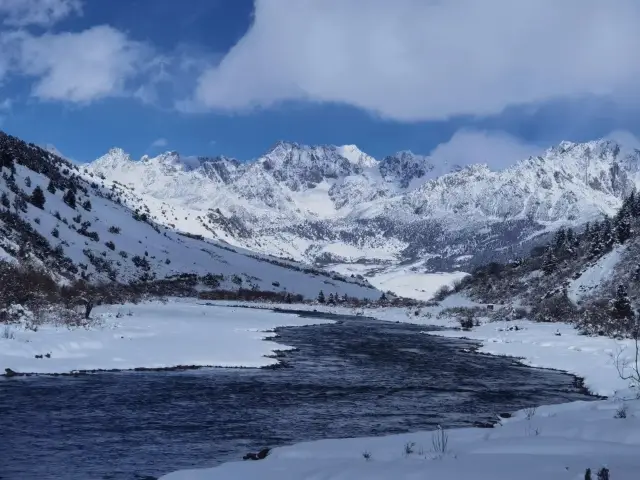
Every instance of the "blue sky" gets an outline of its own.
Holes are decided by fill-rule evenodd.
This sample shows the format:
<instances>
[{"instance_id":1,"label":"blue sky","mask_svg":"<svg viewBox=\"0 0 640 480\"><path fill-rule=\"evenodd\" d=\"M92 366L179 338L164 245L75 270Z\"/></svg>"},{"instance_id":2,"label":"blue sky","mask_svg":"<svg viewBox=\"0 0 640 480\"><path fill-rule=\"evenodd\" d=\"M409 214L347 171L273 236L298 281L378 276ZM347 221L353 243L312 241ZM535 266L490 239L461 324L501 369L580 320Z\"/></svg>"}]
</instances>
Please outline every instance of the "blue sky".
<instances>
[{"instance_id":1,"label":"blue sky","mask_svg":"<svg viewBox=\"0 0 640 480\"><path fill-rule=\"evenodd\" d=\"M485 161L533 152L564 139L579 141L601 137L617 131L639 132L637 88L640 6L635 0L563 0L506 0L426 2L419 0L197 0L0 0L0 129L41 145L52 144L66 155L81 162L94 159L116 145L138 157L171 149L190 155L226 155L244 159L254 158L280 139L309 144L354 144L376 157L407 149L426 154L448 142L471 161Z\"/></svg>"}]
</instances>

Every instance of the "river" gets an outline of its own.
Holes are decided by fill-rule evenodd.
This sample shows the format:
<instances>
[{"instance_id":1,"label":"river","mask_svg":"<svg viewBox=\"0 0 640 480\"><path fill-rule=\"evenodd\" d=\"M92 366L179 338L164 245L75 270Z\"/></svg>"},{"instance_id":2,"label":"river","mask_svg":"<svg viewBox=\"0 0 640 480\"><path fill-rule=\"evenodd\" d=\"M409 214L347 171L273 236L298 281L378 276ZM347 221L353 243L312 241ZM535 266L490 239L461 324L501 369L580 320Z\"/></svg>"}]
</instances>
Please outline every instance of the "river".
<instances>
[{"instance_id":1,"label":"river","mask_svg":"<svg viewBox=\"0 0 640 480\"><path fill-rule=\"evenodd\" d=\"M334 324L279 328L277 342L297 348L282 358L291 368L272 369L207 369L178 372L127 372L57 377L46 376L0 379L0 478L4 480L93 479L136 480L151 479L177 469L213 466L222 462L239 460L246 452L313 439L383 435L443 427L459 427L494 421L497 414L535 405L591 399L572 375L526 367L510 359L473 353L474 343L419 334L426 327L383 322L357 317L332 317L340 321Z\"/></svg>"}]
</instances>

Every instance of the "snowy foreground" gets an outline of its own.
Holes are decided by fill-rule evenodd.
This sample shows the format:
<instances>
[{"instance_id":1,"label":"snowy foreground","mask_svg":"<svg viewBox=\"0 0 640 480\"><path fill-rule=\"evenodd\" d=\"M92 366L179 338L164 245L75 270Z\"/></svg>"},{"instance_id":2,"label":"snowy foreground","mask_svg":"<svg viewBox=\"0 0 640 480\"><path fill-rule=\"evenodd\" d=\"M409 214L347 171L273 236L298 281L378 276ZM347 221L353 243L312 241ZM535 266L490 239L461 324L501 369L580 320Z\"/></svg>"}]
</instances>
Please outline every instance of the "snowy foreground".
<instances>
[{"instance_id":1,"label":"snowy foreground","mask_svg":"<svg viewBox=\"0 0 640 480\"><path fill-rule=\"evenodd\" d=\"M372 438L360 438L317 441L274 449L266 460L227 463L210 469L178 471L165 476L161 480L229 480L252 479L275 480L375 480L379 479L498 480L583 480L586 468L591 468L594 480L599 469L606 465L613 480L637 480L640 475L640 400L636 400L636 391L625 388L629 385L618 377L610 355L625 345L606 338L580 336L571 326L559 324L537 324L525 321L487 323L469 332L446 330L427 333L455 337L466 337L482 342L481 352L521 357L525 364L565 370L583 377L586 384L593 392L609 396L608 400L541 407L516 413L512 418L504 419L493 429L474 428L445 430L446 449L440 432L423 432ZM444 307L433 307L426 316L424 308L417 317L414 311L393 308L362 310L358 313L385 320L454 327L454 320L435 316ZM356 313L349 309L328 307L314 308L346 314ZM462 299L452 299L457 305L462 303Z\"/></svg>"},{"instance_id":2,"label":"snowy foreground","mask_svg":"<svg viewBox=\"0 0 640 480\"><path fill-rule=\"evenodd\" d=\"M293 315L241 308L207 306L195 301L171 301L167 303L155 302L134 305L99 307L91 314L98 319L99 325L88 329L49 325L41 326L36 332L15 327L8 330L7 338L0 337L0 374L7 368L19 373L67 373L80 370L98 370L146 368L164 368L182 366L257 367L278 363L275 359L264 357L273 353L274 349L287 349L288 347L261 340L274 335L266 331L276 327L324 323L323 319L306 319Z\"/></svg>"}]
</instances>

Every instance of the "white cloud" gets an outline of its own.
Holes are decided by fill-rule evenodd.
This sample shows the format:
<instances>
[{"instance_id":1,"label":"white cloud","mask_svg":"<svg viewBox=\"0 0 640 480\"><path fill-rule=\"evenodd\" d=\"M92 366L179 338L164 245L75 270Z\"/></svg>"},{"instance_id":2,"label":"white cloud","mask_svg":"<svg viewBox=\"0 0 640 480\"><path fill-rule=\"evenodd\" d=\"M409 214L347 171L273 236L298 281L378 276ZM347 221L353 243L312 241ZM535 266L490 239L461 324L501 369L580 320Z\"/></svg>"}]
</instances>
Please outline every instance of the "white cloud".
<instances>
[{"instance_id":1,"label":"white cloud","mask_svg":"<svg viewBox=\"0 0 640 480\"><path fill-rule=\"evenodd\" d=\"M73 14L80 14L82 10L82 2L79 0L0 0L0 19L4 25L19 27L23 27L28 25L49 26Z\"/></svg>"},{"instance_id":2,"label":"white cloud","mask_svg":"<svg viewBox=\"0 0 640 480\"><path fill-rule=\"evenodd\" d=\"M153 148L162 148L168 146L168 140L164 138L159 138L157 139L151 143L150 147Z\"/></svg>"},{"instance_id":3,"label":"white cloud","mask_svg":"<svg viewBox=\"0 0 640 480\"><path fill-rule=\"evenodd\" d=\"M531 156L541 154L545 149L541 146L524 142L517 138L500 131L483 131L462 129L458 131L447 141L435 147L429 155L434 164L451 168L456 165L465 166L470 164L485 163L491 168L495 170L503 169Z\"/></svg>"},{"instance_id":4,"label":"white cloud","mask_svg":"<svg viewBox=\"0 0 640 480\"><path fill-rule=\"evenodd\" d=\"M617 130L610 133L605 138L615 141L623 147L629 149L640 149L640 140L637 136L632 133L628 131L621 130Z\"/></svg>"},{"instance_id":5,"label":"white cloud","mask_svg":"<svg viewBox=\"0 0 640 480\"><path fill-rule=\"evenodd\" d=\"M42 100L53 100L80 103L87 103L103 98L127 94L127 83L143 73L151 52L144 44L131 40L123 33L109 26L97 26L81 32L74 33L45 34L38 37L22 31L4 35L3 49L14 56L9 68L13 73L34 77L35 81L31 94Z\"/></svg>"},{"instance_id":6,"label":"white cloud","mask_svg":"<svg viewBox=\"0 0 640 480\"><path fill-rule=\"evenodd\" d=\"M0 101L0 111L7 111L11 110L13 103L13 102L11 99L7 98L5 99Z\"/></svg>"},{"instance_id":7,"label":"white cloud","mask_svg":"<svg viewBox=\"0 0 640 480\"><path fill-rule=\"evenodd\" d=\"M619 94L637 91L635 83L640 71L637 53L640 49L640 3L636 0L319 0L255 0L255 21L247 33L215 67L211 67L201 76L193 98L180 106L186 109L246 110L255 107L267 107L285 100L307 100L350 104L392 119L407 121L447 118L459 114L485 115L498 113L509 105L538 102L560 97Z\"/></svg>"}]
</instances>

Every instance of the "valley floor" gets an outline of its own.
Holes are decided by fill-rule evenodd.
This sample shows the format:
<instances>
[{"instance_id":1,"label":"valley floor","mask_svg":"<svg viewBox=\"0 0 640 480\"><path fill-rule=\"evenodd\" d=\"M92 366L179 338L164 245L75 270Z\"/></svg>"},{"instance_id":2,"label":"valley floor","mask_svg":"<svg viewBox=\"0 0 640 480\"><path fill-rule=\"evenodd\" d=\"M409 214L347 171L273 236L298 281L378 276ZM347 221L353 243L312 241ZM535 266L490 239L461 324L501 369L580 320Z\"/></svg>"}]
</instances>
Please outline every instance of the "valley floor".
<instances>
[{"instance_id":1,"label":"valley floor","mask_svg":"<svg viewBox=\"0 0 640 480\"><path fill-rule=\"evenodd\" d=\"M640 469L640 400L635 399L638 392L618 377L611 355L626 347L625 354L631 355L630 342L618 342L608 338L582 336L568 324L538 324L523 320L519 321L487 323L468 332L450 329L424 332L430 334L474 339L481 342L480 352L518 357L528 365L565 370L580 376L592 392L608 396L607 400L548 406L518 412L511 418L504 419L493 429L457 429L445 431L447 448L442 448L443 438L440 432L423 432L382 437L327 440L300 444L275 449L264 461L227 463L215 468L175 472L166 476L162 480L235 480L253 478L268 480L352 480L437 478L441 480L533 480L544 479L583 480L588 467L596 480L599 468L607 467L613 480L637 480ZM385 320L451 327L457 326L452 318L436 318L442 308L469 302L460 298L450 297L443 306L424 309L416 316L414 312L396 308L357 310L344 308L297 306L302 309L324 310L347 314L357 313Z\"/></svg>"},{"instance_id":2,"label":"valley floor","mask_svg":"<svg viewBox=\"0 0 640 480\"><path fill-rule=\"evenodd\" d=\"M439 314L447 307L474 304L463 298L451 296L438 307L415 309L388 308L360 309L328 306L287 305L282 308L323 311L352 315L365 315L387 321L425 324L424 334L471 338L481 343L480 352L518 357L528 365L565 370L584 378L586 386L595 393L608 396L607 400L542 407L504 419L494 429L458 429L445 431L446 447L442 433L436 431L371 438L327 440L277 448L264 461L227 463L212 469L173 472L163 480L232 480L258 478L266 480L352 480L437 478L441 480L476 479L499 480L584 479L586 468L598 469L607 465L613 480L637 480L640 469L640 402L626 382L619 378L611 357L621 348L627 347L626 356L631 354L629 342L623 343L607 338L582 336L569 325L532 323L526 320L486 323L467 332L450 329L457 326L454 319ZM90 370L200 366L255 367L273 364L276 360L264 356L288 347L262 341L273 327L327 322L267 310L275 306L251 304L259 309L248 309L230 302L218 302L213 306L193 301L175 300L167 303L151 302L139 305L101 307L93 313L101 324L90 329L43 326L36 332L17 328L0 337L0 367L23 373L66 373L77 370ZM444 328L440 330L427 329L427 324Z\"/></svg>"}]
</instances>

